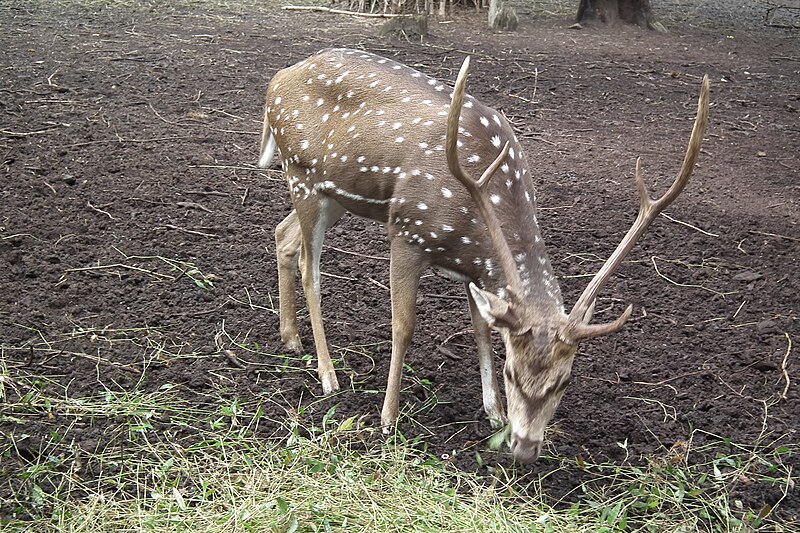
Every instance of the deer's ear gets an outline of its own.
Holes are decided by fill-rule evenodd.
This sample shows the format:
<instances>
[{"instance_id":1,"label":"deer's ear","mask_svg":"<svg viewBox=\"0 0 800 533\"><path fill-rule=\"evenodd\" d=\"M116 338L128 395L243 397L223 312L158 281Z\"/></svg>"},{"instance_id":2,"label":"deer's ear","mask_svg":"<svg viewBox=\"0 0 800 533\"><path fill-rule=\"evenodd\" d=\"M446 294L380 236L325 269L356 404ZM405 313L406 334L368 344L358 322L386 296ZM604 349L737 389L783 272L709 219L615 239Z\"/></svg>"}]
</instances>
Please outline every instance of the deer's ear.
<instances>
[{"instance_id":1,"label":"deer's ear","mask_svg":"<svg viewBox=\"0 0 800 533\"><path fill-rule=\"evenodd\" d=\"M508 329L512 331L520 331L522 324L514 310L512 304L490 292L478 288L474 283L469 283L469 290L479 312L483 319L487 322L490 327Z\"/></svg>"}]
</instances>

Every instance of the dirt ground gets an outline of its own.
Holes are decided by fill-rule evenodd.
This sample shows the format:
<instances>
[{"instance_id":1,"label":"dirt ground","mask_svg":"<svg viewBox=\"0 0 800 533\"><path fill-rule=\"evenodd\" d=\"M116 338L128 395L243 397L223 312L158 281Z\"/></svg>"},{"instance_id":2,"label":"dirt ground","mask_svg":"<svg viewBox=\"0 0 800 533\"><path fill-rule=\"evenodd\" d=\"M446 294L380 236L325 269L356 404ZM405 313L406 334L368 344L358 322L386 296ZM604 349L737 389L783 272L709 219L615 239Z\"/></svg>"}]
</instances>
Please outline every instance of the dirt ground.
<instances>
[{"instance_id":1,"label":"dirt ground","mask_svg":"<svg viewBox=\"0 0 800 533\"><path fill-rule=\"evenodd\" d=\"M613 249L635 217L634 161L641 155L647 181L661 192L681 165L703 73L713 81L710 123L700 162L686 191L642 240L603 293L596 317L613 317L632 302L635 316L619 334L583 343L547 444L547 456L637 462L687 441L774 445L798 444L800 358L791 345L800 339L798 280L800 49L796 32L762 26L747 30L682 21L664 35L632 28L570 30L568 17L543 15L524 21L518 33L491 33L472 12L431 24L425 43L381 38L379 20L255 8L205 8L156 3L110 8L46 2L4 3L0 7L0 154L0 338L3 364L10 375L41 374L61 384L76 399L106 390L156 389L168 383L199 405L212 390L232 398L269 398L272 411L305 407L304 416L317 420L334 404L339 418L361 414L365 424L377 425L389 363L390 319L384 228L348 216L330 231L323 260L323 310L343 392L324 400L314 371L280 372L273 357L280 354L273 228L291 209L280 171L255 168L264 90L273 73L328 45L354 47L389 56L451 83L466 52L473 56L470 92L505 113L514 124L530 160L541 209L540 224L568 306L574 302L590 275ZM482 440L492 432L481 411L480 383L463 287L432 274L423 278L415 338L408 355L401 406L416 422L400 421L405 435L425 435L434 454L446 454L461 468L479 471L474 451L493 463L511 465L508 452L488 453ZM742 482L737 497L756 510L782 496L778 487ZM0 423L0 431L44 437L61 419ZM71 427L75 447L102 447L102 427ZM556 474L546 480L556 498L580 481ZM781 515L795 521L800 513L796 489L782 502ZM309 322L301 308L301 332L308 350L313 346ZM529 469L535 474L555 467L558 460L545 458ZM242 350L232 342L259 347L255 353ZM176 439L192 438L171 427Z\"/></svg>"}]
</instances>

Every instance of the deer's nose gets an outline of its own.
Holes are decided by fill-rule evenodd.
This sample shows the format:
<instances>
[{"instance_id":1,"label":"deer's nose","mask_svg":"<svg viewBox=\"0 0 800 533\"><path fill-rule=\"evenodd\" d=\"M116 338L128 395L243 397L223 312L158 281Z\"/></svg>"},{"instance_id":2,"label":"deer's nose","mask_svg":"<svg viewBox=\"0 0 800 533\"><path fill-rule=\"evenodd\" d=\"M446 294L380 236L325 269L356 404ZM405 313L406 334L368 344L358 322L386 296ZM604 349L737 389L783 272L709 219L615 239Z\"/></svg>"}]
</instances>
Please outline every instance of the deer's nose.
<instances>
[{"instance_id":1,"label":"deer's nose","mask_svg":"<svg viewBox=\"0 0 800 533\"><path fill-rule=\"evenodd\" d=\"M541 452L542 444L542 440L535 440L516 434L512 434L510 444L513 458L516 461L524 464L531 463L537 460Z\"/></svg>"}]
</instances>

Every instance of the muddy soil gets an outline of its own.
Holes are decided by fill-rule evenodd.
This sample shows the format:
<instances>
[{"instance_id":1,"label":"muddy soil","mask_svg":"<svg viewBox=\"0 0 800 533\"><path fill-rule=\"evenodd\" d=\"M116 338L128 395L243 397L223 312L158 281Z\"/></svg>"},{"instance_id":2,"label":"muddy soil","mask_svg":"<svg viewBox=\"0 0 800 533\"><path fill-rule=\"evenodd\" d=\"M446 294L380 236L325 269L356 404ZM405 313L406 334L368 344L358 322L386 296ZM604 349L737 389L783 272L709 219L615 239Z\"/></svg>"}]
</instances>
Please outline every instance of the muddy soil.
<instances>
[{"instance_id":1,"label":"muddy soil","mask_svg":"<svg viewBox=\"0 0 800 533\"><path fill-rule=\"evenodd\" d=\"M274 418L301 405L308 420L318 420L335 404L337 419L359 414L366 425L377 426L389 360L391 333L385 231L380 225L347 216L330 231L323 256L323 310L343 392L324 400L312 364L301 371L281 372L274 362L284 352L278 335L277 280L273 231L291 207L280 171L255 168L265 86L275 72L326 46L349 46L385 55L451 82L466 52L473 56L470 92L505 113L515 126L531 164L540 207L540 225L569 306L636 217L637 200L632 178L635 159L641 157L650 187L663 192L681 164L703 74L713 81L710 123L699 164L686 191L653 226L603 292L595 317L608 320L633 303L635 315L620 333L583 343L575 362L572 381L555 416L545 458L529 469L534 474L556 468L559 457L638 462L686 443L797 444L800 415L800 358L789 346L800 339L798 281L800 52L796 32L757 25L750 30L677 21L666 35L625 27L569 30L569 18L543 14L525 21L517 34L488 32L472 12L429 23L430 36L423 43L380 37L380 21L255 7L206 9L151 3L136 7L74 6L68 3L29 2L0 6L0 154L0 336L3 364L11 376L38 374L66 386L70 397L92 396L105 388L156 390L169 382L189 401L204 404L210 391L245 401L266 397ZM430 273L422 281L417 330L407 360L402 401L401 432L426 436L431 452L448 457L463 469L479 471L475 451L489 464L511 465L509 453L486 451L490 425L481 415L480 382L463 287ZM781 498L779 487L742 482L737 498L757 510ZM3 434L46 435L59 419L0 423ZM78 425L70 430L76 446L102 447L103 431ZM547 479L554 498L567 493L580 481L556 474ZM798 519L800 499L791 493L780 508L784 518ZM308 350L314 347L301 297L301 334ZM277 426L266 421L259 429L268 438ZM176 440L193 438L172 427ZM498 370L505 355L497 341ZM248 353L233 342L259 347Z\"/></svg>"}]
</instances>

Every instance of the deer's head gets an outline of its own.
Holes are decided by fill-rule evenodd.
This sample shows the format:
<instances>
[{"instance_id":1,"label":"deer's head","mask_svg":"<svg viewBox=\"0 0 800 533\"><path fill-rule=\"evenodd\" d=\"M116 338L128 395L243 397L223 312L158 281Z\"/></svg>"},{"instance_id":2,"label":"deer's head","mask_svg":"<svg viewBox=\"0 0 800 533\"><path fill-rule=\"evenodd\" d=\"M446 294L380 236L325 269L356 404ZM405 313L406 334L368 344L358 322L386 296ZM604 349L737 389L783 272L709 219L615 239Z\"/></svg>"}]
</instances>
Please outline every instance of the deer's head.
<instances>
[{"instance_id":1,"label":"deer's head","mask_svg":"<svg viewBox=\"0 0 800 533\"><path fill-rule=\"evenodd\" d=\"M654 219L679 195L688 182L699 154L708 114L708 77L702 82L697 115L683 163L676 179L664 195L656 200L651 199L642 178L639 160L636 164L635 180L640 199L638 217L623 239L585 289L568 315L562 311L542 311L543 307L535 302L536 292L525 291L515 262L486 189L488 182L509 153L508 142L479 179L474 181L464 173L459 164L457 150L458 123L463 101L469 62L466 58L458 76L448 117L446 151L449 170L468 190L480 213L508 284L502 297L471 284L470 292L483 319L494 329L500 332L506 347L506 361L504 371L508 416L511 432L511 448L514 458L522 463L537 460L541 451L545 428L553 416L569 381L574 358L579 341L616 332L622 328L633 310L631 305L613 322L591 325L594 303L598 293Z\"/></svg>"}]
</instances>

